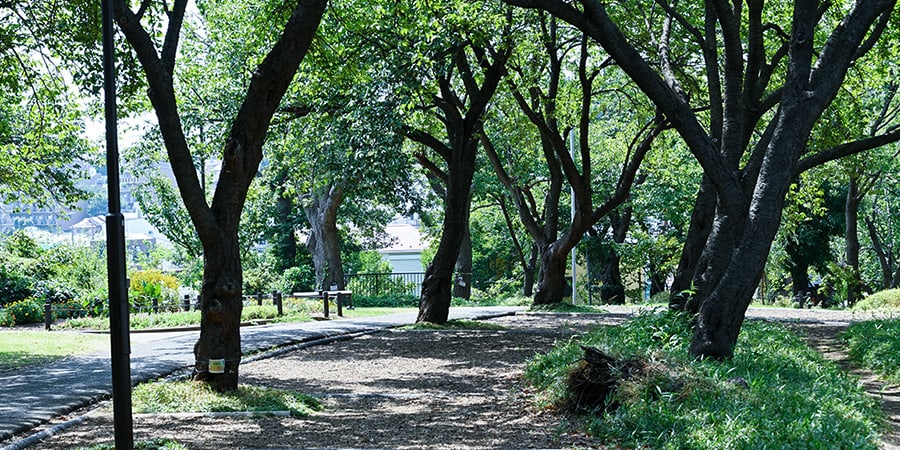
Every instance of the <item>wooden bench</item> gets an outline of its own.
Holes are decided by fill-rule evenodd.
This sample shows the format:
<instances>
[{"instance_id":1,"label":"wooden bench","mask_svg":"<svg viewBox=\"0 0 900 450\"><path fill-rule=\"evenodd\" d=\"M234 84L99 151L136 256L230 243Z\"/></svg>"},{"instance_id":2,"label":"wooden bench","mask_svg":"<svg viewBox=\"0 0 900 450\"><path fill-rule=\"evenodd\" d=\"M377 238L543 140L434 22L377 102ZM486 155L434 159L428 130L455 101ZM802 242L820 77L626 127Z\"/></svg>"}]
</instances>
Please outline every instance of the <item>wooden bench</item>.
<instances>
[{"instance_id":1,"label":"wooden bench","mask_svg":"<svg viewBox=\"0 0 900 450\"><path fill-rule=\"evenodd\" d=\"M299 292L292 293L292 296L298 298L313 298L322 299L323 303L323 314L325 318L329 318L329 299L334 297L337 307L337 314L339 317L343 317L343 311L344 299L347 299L347 309L353 309L352 300L352 291L348 290L323 290L321 291Z\"/></svg>"}]
</instances>

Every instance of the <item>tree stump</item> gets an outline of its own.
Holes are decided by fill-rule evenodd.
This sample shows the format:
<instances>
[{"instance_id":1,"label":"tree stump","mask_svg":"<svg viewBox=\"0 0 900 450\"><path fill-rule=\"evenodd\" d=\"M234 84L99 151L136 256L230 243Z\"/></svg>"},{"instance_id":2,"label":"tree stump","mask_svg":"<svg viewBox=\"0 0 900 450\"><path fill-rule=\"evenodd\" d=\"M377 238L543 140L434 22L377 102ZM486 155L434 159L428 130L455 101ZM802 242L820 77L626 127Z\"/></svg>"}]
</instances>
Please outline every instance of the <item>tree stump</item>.
<instances>
[{"instance_id":1,"label":"tree stump","mask_svg":"<svg viewBox=\"0 0 900 450\"><path fill-rule=\"evenodd\" d=\"M619 406L613 395L620 381L645 373L647 365L642 361L636 359L620 360L607 355L597 348L581 345L585 355L569 372L567 380L567 389L568 395L563 408L571 412L581 413L612 412Z\"/></svg>"}]
</instances>

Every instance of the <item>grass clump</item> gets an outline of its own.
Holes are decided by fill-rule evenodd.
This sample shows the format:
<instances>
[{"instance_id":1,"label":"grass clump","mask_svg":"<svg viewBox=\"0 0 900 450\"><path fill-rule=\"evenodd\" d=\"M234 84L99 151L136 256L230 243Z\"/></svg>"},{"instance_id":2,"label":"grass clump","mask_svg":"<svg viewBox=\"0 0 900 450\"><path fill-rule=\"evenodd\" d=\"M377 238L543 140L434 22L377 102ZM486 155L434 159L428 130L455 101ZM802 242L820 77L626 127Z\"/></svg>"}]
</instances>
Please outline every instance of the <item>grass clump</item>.
<instances>
[{"instance_id":1,"label":"grass clump","mask_svg":"<svg viewBox=\"0 0 900 450\"><path fill-rule=\"evenodd\" d=\"M890 310L900 310L900 289L890 289L877 292L861 300L854 305L852 309L854 311Z\"/></svg>"},{"instance_id":2,"label":"grass clump","mask_svg":"<svg viewBox=\"0 0 900 450\"><path fill-rule=\"evenodd\" d=\"M497 324L482 321L465 319L455 319L449 321L442 325L429 322L423 322L401 327L401 329L408 330L506 330L507 327Z\"/></svg>"},{"instance_id":3,"label":"grass clump","mask_svg":"<svg viewBox=\"0 0 900 450\"><path fill-rule=\"evenodd\" d=\"M134 450L188 450L188 447L174 440L168 439L154 439L152 440L142 440L134 442ZM115 450L115 443L105 443L103 444L99 444L88 447L83 447L78 450Z\"/></svg>"},{"instance_id":4,"label":"grass clump","mask_svg":"<svg viewBox=\"0 0 900 450\"><path fill-rule=\"evenodd\" d=\"M134 412L139 413L221 412L256 412L289 411L293 417L304 417L323 409L319 401L307 395L298 392L242 385L235 391L223 393L217 392L209 384L189 381L178 381L174 382L160 382L140 384L134 388L132 395Z\"/></svg>"},{"instance_id":5,"label":"grass clump","mask_svg":"<svg viewBox=\"0 0 900 450\"><path fill-rule=\"evenodd\" d=\"M570 303L561 302L559 303L533 305L529 308L528 312L543 312L566 313L601 313L606 312L602 307L589 305L574 305Z\"/></svg>"},{"instance_id":6,"label":"grass clump","mask_svg":"<svg viewBox=\"0 0 900 450\"><path fill-rule=\"evenodd\" d=\"M18 369L28 366L52 363L67 356L94 352L109 348L109 336L70 333L17 331L15 332L0 332L0 372Z\"/></svg>"},{"instance_id":7,"label":"grass clump","mask_svg":"<svg viewBox=\"0 0 900 450\"><path fill-rule=\"evenodd\" d=\"M848 347L848 352L852 359L862 366L880 373L890 382L900 385L900 319L881 319L852 324L844 333L843 338Z\"/></svg>"},{"instance_id":8,"label":"grass clump","mask_svg":"<svg viewBox=\"0 0 900 450\"><path fill-rule=\"evenodd\" d=\"M690 359L688 348L692 332L690 318L667 310L661 313L644 312L620 327L602 327L578 339L573 339L532 360L526 368L526 376L536 389L536 402L546 407L564 405L567 399L566 378L571 365L582 358L581 344L595 347L616 358L642 360L646 368L641 375L622 380L612 396L618 407L609 413L587 414L582 422L586 430L601 442L625 447L664 449L708 448L727 449L760 448L834 448L877 449L878 427L882 414L876 402L866 396L855 379L845 374L832 362L828 362L782 325L751 321L745 323L733 360L722 362Z\"/></svg>"}]
</instances>

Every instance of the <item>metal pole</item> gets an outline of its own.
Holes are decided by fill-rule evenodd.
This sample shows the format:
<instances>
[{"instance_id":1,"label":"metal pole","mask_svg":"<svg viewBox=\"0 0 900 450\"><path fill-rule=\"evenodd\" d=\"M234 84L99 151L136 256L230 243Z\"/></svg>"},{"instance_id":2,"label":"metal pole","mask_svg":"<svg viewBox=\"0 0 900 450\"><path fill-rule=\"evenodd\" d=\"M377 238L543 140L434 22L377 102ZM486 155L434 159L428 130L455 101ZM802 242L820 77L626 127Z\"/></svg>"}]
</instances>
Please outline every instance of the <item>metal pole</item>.
<instances>
[{"instance_id":1,"label":"metal pole","mask_svg":"<svg viewBox=\"0 0 900 450\"><path fill-rule=\"evenodd\" d=\"M572 250L571 257L572 287L572 303L573 305L577 304L576 273L577 244ZM573 162L575 158L575 128L572 128L569 135L570 152ZM574 187L571 188L571 219L574 224L576 204Z\"/></svg>"},{"instance_id":2,"label":"metal pole","mask_svg":"<svg viewBox=\"0 0 900 450\"><path fill-rule=\"evenodd\" d=\"M103 57L107 156L108 201L109 211L106 217L107 245L107 257L110 322L113 401L115 449L133 449L133 432L131 392L129 325L129 307L128 302L125 263L125 241L124 218L121 212L117 126L115 67L113 24L114 13L111 0L101 0L102 14Z\"/></svg>"}]
</instances>

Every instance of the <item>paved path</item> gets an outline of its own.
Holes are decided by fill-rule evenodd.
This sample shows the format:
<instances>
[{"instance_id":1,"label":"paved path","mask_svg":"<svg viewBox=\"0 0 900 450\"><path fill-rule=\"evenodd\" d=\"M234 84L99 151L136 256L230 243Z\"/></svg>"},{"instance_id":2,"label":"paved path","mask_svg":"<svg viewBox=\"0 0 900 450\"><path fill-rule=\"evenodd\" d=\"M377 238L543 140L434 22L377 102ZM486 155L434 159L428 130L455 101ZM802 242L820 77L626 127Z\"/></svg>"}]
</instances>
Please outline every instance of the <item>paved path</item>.
<instances>
[{"instance_id":1,"label":"paved path","mask_svg":"<svg viewBox=\"0 0 900 450\"><path fill-rule=\"evenodd\" d=\"M0 374L0 442L8 440L16 434L29 430L55 417L61 416L111 394L111 373L109 352L68 358L51 364ZM357 333L373 331L410 324L415 321L416 311L375 317L254 326L241 329L242 349L245 354L295 344ZM138 383L160 377L193 365L193 346L199 335L198 330L155 334L131 333L131 367L132 383ZM476 319L509 315L524 308L496 307L451 308L451 319L463 318Z\"/></svg>"}]
</instances>

